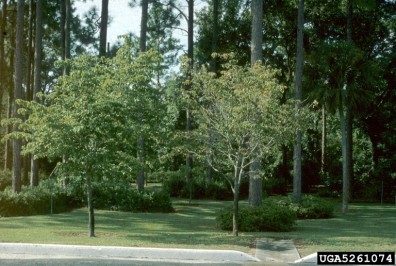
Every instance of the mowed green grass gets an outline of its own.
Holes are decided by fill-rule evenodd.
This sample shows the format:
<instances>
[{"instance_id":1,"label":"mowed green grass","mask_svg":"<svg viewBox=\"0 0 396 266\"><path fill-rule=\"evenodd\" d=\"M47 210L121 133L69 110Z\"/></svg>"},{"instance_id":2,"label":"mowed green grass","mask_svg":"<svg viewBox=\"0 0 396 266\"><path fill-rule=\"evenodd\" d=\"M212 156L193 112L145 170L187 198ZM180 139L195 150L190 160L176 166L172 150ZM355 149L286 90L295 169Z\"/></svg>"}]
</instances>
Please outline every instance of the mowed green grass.
<instances>
[{"instance_id":1,"label":"mowed green grass","mask_svg":"<svg viewBox=\"0 0 396 266\"><path fill-rule=\"evenodd\" d=\"M231 202L207 201L193 201L190 206L187 201L175 200L174 205L176 212L171 214L149 213L133 213L96 210L96 238L87 238L87 212L85 208L75 210L69 213L26 217L18 217L0 218L0 242L50 243L62 244L98 245L119 246L222 249L231 249L254 254L254 243L257 238L269 237L294 240L301 255L305 256L318 251L396 251L396 205L362 204L352 204L349 213L343 214L337 210L334 218L326 220L306 220L298 221L295 231L283 233L266 232L254 233L243 233L235 239L229 232L219 230L216 225L215 217L218 210L231 205Z\"/></svg>"}]
</instances>

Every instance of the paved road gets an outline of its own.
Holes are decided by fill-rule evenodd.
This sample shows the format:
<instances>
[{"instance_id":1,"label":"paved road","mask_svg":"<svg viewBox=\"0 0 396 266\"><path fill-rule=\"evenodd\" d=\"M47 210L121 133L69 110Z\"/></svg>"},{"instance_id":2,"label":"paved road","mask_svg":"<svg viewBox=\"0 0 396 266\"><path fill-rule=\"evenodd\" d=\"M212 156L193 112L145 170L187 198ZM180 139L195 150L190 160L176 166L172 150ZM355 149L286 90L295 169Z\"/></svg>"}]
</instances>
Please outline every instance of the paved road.
<instances>
[{"instance_id":1,"label":"paved road","mask_svg":"<svg viewBox=\"0 0 396 266\"><path fill-rule=\"evenodd\" d=\"M195 265L203 265L224 266L228 265L232 266L236 266L247 265L242 263L234 263L226 262L222 263L216 262L209 262L207 261L203 262L173 261L167 261L133 260L107 259L43 259L22 259L24 260L10 259L0 260L0 265L5 266L55 266L59 265L66 266L105 266L109 265L114 266L134 265L139 266L149 266L153 265L170 266L180 266L184 265L188 266Z\"/></svg>"}]
</instances>

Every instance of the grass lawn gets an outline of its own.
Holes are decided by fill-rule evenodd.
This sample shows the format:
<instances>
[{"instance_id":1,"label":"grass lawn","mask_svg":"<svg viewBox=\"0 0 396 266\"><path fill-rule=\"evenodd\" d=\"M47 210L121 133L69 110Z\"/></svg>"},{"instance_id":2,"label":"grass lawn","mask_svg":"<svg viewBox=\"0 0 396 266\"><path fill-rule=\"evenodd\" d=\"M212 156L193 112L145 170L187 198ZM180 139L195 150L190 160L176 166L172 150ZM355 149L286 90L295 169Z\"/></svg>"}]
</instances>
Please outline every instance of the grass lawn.
<instances>
[{"instance_id":1,"label":"grass lawn","mask_svg":"<svg viewBox=\"0 0 396 266\"><path fill-rule=\"evenodd\" d=\"M143 247L208 248L213 249L232 249L254 254L254 239L266 237L294 239L300 253L303 257L317 251L396 251L396 205L362 204L352 204L349 214L342 214L337 211L335 218L327 220L299 220L295 231L284 233L265 232L261 233L242 233L237 239L228 232L221 231L216 228L215 214L217 210L231 204L231 202L203 201L195 201L189 206L187 201L175 200L174 206L177 212L170 214L133 213L106 211L96 211L96 238L87 238L87 212L84 208L61 214L26 217L18 217L0 218L0 242L51 243L66 244L128 246Z\"/></svg>"}]
</instances>

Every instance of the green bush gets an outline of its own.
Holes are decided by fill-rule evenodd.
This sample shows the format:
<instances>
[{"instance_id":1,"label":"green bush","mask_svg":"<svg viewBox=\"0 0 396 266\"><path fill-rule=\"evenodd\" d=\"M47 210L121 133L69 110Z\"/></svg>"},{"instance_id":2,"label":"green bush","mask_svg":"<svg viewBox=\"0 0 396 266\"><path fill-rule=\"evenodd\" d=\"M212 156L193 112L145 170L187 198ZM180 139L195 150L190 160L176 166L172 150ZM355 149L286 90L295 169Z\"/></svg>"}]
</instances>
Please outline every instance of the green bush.
<instances>
[{"instance_id":1,"label":"green bush","mask_svg":"<svg viewBox=\"0 0 396 266\"><path fill-rule=\"evenodd\" d=\"M334 208L334 204L327 200L317 197L310 195L304 195L302 201L300 205L294 202L292 197L271 197L264 199L262 205L267 205L287 207L296 213L298 219L327 219L333 217Z\"/></svg>"},{"instance_id":2,"label":"green bush","mask_svg":"<svg viewBox=\"0 0 396 266\"><path fill-rule=\"evenodd\" d=\"M239 231L249 232L264 231L284 232L293 230L296 220L296 213L286 206L274 205L263 205L259 207L241 206L239 212ZM219 212L216 219L219 227L223 230L232 230L232 224L233 208L225 208Z\"/></svg>"},{"instance_id":3,"label":"green bush","mask_svg":"<svg viewBox=\"0 0 396 266\"><path fill-rule=\"evenodd\" d=\"M169 194L165 191L156 191L150 192L148 191L140 192L133 188L128 184L113 184L97 183L94 187L93 191L95 208L137 212L174 212Z\"/></svg>"},{"instance_id":4,"label":"green bush","mask_svg":"<svg viewBox=\"0 0 396 266\"><path fill-rule=\"evenodd\" d=\"M1 170L0 173L0 191L4 191L6 187L8 187L12 185L12 172L8 170Z\"/></svg>"},{"instance_id":5,"label":"green bush","mask_svg":"<svg viewBox=\"0 0 396 266\"><path fill-rule=\"evenodd\" d=\"M60 191L51 191L45 182L44 184L37 187L23 187L21 193L15 193L8 189L0 193L0 216L6 217L13 216L24 216L44 214L51 214L51 207L53 213L58 213L66 211L78 206L78 202L71 197Z\"/></svg>"},{"instance_id":6,"label":"green bush","mask_svg":"<svg viewBox=\"0 0 396 266\"><path fill-rule=\"evenodd\" d=\"M309 195L303 197L303 200L297 211L297 215L299 219L327 219L333 217L334 209L334 204L324 199L323 199Z\"/></svg>"},{"instance_id":7,"label":"green bush","mask_svg":"<svg viewBox=\"0 0 396 266\"><path fill-rule=\"evenodd\" d=\"M230 186L228 182L224 180L215 180L210 183L206 183L205 178L199 178L197 179L193 179L191 185L192 198L197 199L229 200L233 200L233 194ZM177 176L173 176L163 181L163 188L168 191L171 197L182 198L190 198L190 188L188 183L184 177ZM242 182L240 190L240 197L242 198L248 196L248 182Z\"/></svg>"}]
</instances>

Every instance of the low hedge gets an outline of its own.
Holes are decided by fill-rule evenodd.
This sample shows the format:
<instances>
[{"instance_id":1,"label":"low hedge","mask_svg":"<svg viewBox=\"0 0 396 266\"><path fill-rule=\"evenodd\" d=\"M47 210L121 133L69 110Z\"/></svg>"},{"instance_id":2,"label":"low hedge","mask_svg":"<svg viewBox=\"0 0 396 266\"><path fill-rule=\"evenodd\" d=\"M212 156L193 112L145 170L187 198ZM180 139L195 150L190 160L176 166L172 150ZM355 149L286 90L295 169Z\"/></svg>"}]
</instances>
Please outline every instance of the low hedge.
<instances>
[{"instance_id":1,"label":"low hedge","mask_svg":"<svg viewBox=\"0 0 396 266\"><path fill-rule=\"evenodd\" d=\"M258 231L289 231L293 230L297 218L298 219L325 219L333 217L334 208L334 204L324 199L309 195L305 195L303 198L302 204L296 204L291 197L269 197L263 200L261 207L241 206L239 212L239 231L251 232ZM219 211L216 219L219 227L223 230L232 230L232 221L233 211L231 207Z\"/></svg>"},{"instance_id":2,"label":"low hedge","mask_svg":"<svg viewBox=\"0 0 396 266\"><path fill-rule=\"evenodd\" d=\"M266 231L285 232L293 230L296 222L296 213L286 206L277 206L263 205L259 207L241 206L239 212L239 231L248 232ZM219 212L216 218L219 227L223 230L232 230L233 224L232 220L233 214L233 208L225 208Z\"/></svg>"},{"instance_id":3,"label":"low hedge","mask_svg":"<svg viewBox=\"0 0 396 266\"><path fill-rule=\"evenodd\" d=\"M0 173L0 191L3 191L8 187L12 185L12 172L9 170L1 170Z\"/></svg>"},{"instance_id":4,"label":"low hedge","mask_svg":"<svg viewBox=\"0 0 396 266\"><path fill-rule=\"evenodd\" d=\"M230 186L227 181L223 180L216 180L206 184L205 179L201 178L197 180L196 179L192 180L191 188L192 194L192 199L202 199L225 200L233 200L233 194ZM189 185L185 178L177 176L173 176L163 181L163 188L170 193L171 197L182 198L190 198L190 190ZM244 182L241 186L240 191L240 197L242 198L247 197L248 193L248 182Z\"/></svg>"},{"instance_id":5,"label":"low hedge","mask_svg":"<svg viewBox=\"0 0 396 266\"><path fill-rule=\"evenodd\" d=\"M46 186L39 186L37 187L23 187L21 193L15 193L8 189L0 192L0 216L6 217L15 216L25 216L45 214L51 214L51 204L52 206L52 213L58 213L67 211L79 206L79 202L73 198L64 193L57 191L51 192Z\"/></svg>"},{"instance_id":6,"label":"low hedge","mask_svg":"<svg viewBox=\"0 0 396 266\"><path fill-rule=\"evenodd\" d=\"M165 191L148 191L140 192L133 188L128 184L107 184L99 183L94 186L93 192L95 208L101 209L118 210L122 211L141 212L172 212L174 211L169 193Z\"/></svg>"},{"instance_id":7,"label":"low hedge","mask_svg":"<svg viewBox=\"0 0 396 266\"><path fill-rule=\"evenodd\" d=\"M298 219L327 219L333 217L334 209L334 204L331 202L325 199L310 195L304 195L302 199L302 203L300 204L295 203L292 197L270 197L265 199L262 204L265 205L278 206L287 207L296 213Z\"/></svg>"}]
</instances>

